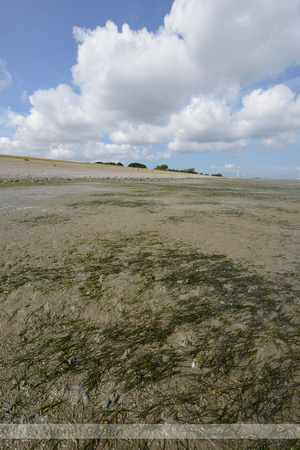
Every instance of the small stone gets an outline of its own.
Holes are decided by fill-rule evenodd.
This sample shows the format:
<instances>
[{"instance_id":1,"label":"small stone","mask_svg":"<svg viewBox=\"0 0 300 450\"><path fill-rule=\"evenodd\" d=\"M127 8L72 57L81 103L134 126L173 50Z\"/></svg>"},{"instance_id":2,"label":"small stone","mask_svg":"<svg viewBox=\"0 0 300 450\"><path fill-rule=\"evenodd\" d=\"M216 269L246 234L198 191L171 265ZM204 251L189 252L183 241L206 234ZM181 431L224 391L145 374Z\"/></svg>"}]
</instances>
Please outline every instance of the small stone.
<instances>
[{"instance_id":1,"label":"small stone","mask_svg":"<svg viewBox=\"0 0 300 450\"><path fill-rule=\"evenodd\" d=\"M119 394L115 393L113 393L113 394L109 396L109 398L104 401L102 405L103 407L103 409L108 410L118 401L120 397Z\"/></svg>"},{"instance_id":2,"label":"small stone","mask_svg":"<svg viewBox=\"0 0 300 450\"><path fill-rule=\"evenodd\" d=\"M159 292L167 292L167 288L164 286L160 287L158 289Z\"/></svg>"},{"instance_id":3,"label":"small stone","mask_svg":"<svg viewBox=\"0 0 300 450\"><path fill-rule=\"evenodd\" d=\"M120 273L120 274L125 276L128 275L132 275L132 271L130 270L125 270L121 272Z\"/></svg>"},{"instance_id":4,"label":"small stone","mask_svg":"<svg viewBox=\"0 0 300 450\"><path fill-rule=\"evenodd\" d=\"M84 405L86 407L92 405L88 392L82 389L82 387L74 385L75 386L70 386L65 392L65 398L66 398L70 401L72 405L76 405L80 403Z\"/></svg>"},{"instance_id":5,"label":"small stone","mask_svg":"<svg viewBox=\"0 0 300 450\"><path fill-rule=\"evenodd\" d=\"M123 358L123 360L128 358L133 352L134 351L130 348L129 348L125 350L121 358L122 360Z\"/></svg>"},{"instance_id":6,"label":"small stone","mask_svg":"<svg viewBox=\"0 0 300 450\"><path fill-rule=\"evenodd\" d=\"M251 286L248 288L248 292L249 294L255 292L257 290L257 286Z\"/></svg>"},{"instance_id":7,"label":"small stone","mask_svg":"<svg viewBox=\"0 0 300 450\"><path fill-rule=\"evenodd\" d=\"M70 366L73 365L75 365L77 361L77 357L75 356L70 358L67 360L67 361Z\"/></svg>"},{"instance_id":8,"label":"small stone","mask_svg":"<svg viewBox=\"0 0 300 450\"><path fill-rule=\"evenodd\" d=\"M27 380L22 380L20 384L20 388L23 389L31 389L33 388L33 384L31 383Z\"/></svg>"},{"instance_id":9,"label":"small stone","mask_svg":"<svg viewBox=\"0 0 300 450\"><path fill-rule=\"evenodd\" d=\"M230 284L224 284L224 287L227 291L229 293L233 292L233 286Z\"/></svg>"}]
</instances>

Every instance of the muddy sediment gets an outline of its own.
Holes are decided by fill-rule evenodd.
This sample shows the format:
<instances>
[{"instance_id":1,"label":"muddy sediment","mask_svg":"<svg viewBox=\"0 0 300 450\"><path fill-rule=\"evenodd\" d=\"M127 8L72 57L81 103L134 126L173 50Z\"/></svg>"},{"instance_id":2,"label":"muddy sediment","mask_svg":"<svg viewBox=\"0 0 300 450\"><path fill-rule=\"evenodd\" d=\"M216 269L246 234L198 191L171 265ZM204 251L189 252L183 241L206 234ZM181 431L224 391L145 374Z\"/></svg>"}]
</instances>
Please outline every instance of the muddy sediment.
<instances>
[{"instance_id":1,"label":"muddy sediment","mask_svg":"<svg viewBox=\"0 0 300 450\"><path fill-rule=\"evenodd\" d=\"M1 245L0 252L1 352L0 423L196 423L299 423L299 260L299 183L295 181L197 178L158 180L123 179L119 177L91 181L54 179L35 184L30 177L23 186L6 181L0 188ZM284 448L282 442L269 441L269 448ZM93 449L106 442L84 442ZM114 442L116 448L129 448L125 442ZM253 449L263 444L253 441ZM240 448L248 448L246 443L239 443Z\"/></svg>"}]
</instances>

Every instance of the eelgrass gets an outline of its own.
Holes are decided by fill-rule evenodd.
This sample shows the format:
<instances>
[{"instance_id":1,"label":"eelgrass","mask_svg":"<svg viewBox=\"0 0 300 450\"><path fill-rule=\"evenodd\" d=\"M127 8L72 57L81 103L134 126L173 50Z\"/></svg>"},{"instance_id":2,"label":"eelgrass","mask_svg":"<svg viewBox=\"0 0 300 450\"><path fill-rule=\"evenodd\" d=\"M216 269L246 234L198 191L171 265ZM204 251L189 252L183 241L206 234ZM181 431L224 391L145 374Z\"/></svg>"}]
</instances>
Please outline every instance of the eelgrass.
<instances>
[{"instance_id":1,"label":"eelgrass","mask_svg":"<svg viewBox=\"0 0 300 450\"><path fill-rule=\"evenodd\" d=\"M1 358L1 393L0 422L33 423L41 421L63 423L162 423L170 421L176 423L296 423L299 419L299 369L297 311L296 292L284 283L273 283L234 264L223 255L206 255L178 243L172 246L155 235L141 233L130 237L121 235L114 240L100 239L93 243L93 251L84 254L74 247L51 267L27 265L1 273L0 291L3 298L8 298L13 291L31 282L34 290L42 290L48 296L46 286L54 286L57 292L65 292L68 285L72 286L76 313L67 303L30 311L18 336L9 336ZM86 448L97 448L98 441L87 443Z\"/></svg>"},{"instance_id":2,"label":"eelgrass","mask_svg":"<svg viewBox=\"0 0 300 450\"><path fill-rule=\"evenodd\" d=\"M26 216L21 219L19 219L17 223L28 224L31 226L49 225L55 225L59 223L63 223L68 221L68 218L65 216L57 214L51 214L47 214L31 215L27 214Z\"/></svg>"}]
</instances>

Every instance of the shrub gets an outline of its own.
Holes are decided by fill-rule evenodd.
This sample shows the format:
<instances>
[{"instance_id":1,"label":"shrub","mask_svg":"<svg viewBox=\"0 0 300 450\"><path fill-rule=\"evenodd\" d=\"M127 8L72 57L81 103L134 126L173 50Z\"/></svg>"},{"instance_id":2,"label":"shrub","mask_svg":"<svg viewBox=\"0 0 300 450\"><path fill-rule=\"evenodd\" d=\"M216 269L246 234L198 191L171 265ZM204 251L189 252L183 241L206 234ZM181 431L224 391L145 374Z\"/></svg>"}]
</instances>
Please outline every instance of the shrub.
<instances>
[{"instance_id":1,"label":"shrub","mask_svg":"<svg viewBox=\"0 0 300 450\"><path fill-rule=\"evenodd\" d=\"M197 174L197 173L194 168L187 168L189 169L185 169L181 170L181 172L186 173L188 173Z\"/></svg>"},{"instance_id":2,"label":"shrub","mask_svg":"<svg viewBox=\"0 0 300 450\"><path fill-rule=\"evenodd\" d=\"M216 173L218 174L213 174L210 176L220 177L224 176L220 173Z\"/></svg>"},{"instance_id":3,"label":"shrub","mask_svg":"<svg viewBox=\"0 0 300 450\"><path fill-rule=\"evenodd\" d=\"M95 164L98 164L111 165L123 166L124 165L120 162L117 163L113 162L97 162L99 161L95 162Z\"/></svg>"},{"instance_id":4,"label":"shrub","mask_svg":"<svg viewBox=\"0 0 300 450\"><path fill-rule=\"evenodd\" d=\"M154 170L160 170L164 171L168 170L168 165L164 164L156 166Z\"/></svg>"},{"instance_id":5,"label":"shrub","mask_svg":"<svg viewBox=\"0 0 300 450\"><path fill-rule=\"evenodd\" d=\"M128 167L141 168L147 168L146 165L136 162L132 162L134 163L130 163L128 166Z\"/></svg>"}]
</instances>

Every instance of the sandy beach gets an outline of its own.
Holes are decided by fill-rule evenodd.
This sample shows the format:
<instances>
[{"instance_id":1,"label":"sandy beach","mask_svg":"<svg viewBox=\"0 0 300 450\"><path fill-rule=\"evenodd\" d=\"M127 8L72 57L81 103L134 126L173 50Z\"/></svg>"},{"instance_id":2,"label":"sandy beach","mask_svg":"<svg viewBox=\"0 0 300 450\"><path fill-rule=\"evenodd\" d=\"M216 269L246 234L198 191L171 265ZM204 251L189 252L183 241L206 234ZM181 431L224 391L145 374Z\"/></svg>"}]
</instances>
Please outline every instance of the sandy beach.
<instances>
[{"instance_id":1,"label":"sandy beach","mask_svg":"<svg viewBox=\"0 0 300 450\"><path fill-rule=\"evenodd\" d=\"M299 393L296 386L300 374L297 362L299 302L299 181L242 179L231 179L93 165L0 158L0 209L1 227L0 250L0 347L1 353L0 422L29 423L68 422L87 423L128 423L142 421L146 423L297 423L299 419ZM133 448L124 442L119 448Z\"/></svg>"}]
</instances>

